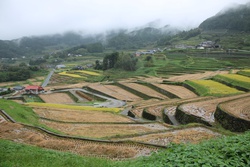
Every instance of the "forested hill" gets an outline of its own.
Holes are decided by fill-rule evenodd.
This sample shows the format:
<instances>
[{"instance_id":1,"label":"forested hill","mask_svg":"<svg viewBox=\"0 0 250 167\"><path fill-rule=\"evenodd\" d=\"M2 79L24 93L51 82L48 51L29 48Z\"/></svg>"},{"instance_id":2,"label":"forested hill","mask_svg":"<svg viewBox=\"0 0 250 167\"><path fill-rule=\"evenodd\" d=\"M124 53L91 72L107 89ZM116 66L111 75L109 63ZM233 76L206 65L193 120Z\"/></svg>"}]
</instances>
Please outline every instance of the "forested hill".
<instances>
[{"instance_id":1,"label":"forested hill","mask_svg":"<svg viewBox=\"0 0 250 167\"><path fill-rule=\"evenodd\" d=\"M42 36L24 37L19 39L8 41L0 41L0 58L11 58L24 56L44 54L42 53L46 52L51 52L57 50L64 50L69 48L83 46L98 46L96 45L89 45L92 44L101 43L105 48L120 49L135 49L153 45L156 44L157 40L163 36L174 35L180 31L170 26L165 26L160 28L146 27L139 28L132 30L123 30L109 31L109 32L92 35L84 36L78 33L70 32L63 34L59 34Z\"/></svg>"},{"instance_id":2,"label":"forested hill","mask_svg":"<svg viewBox=\"0 0 250 167\"><path fill-rule=\"evenodd\" d=\"M134 49L143 48L143 47L155 45L158 40L164 36L171 36L175 35L180 32L179 30L168 25L165 26L161 28L147 27L146 27L132 31L125 30L121 31L114 36L110 38L107 39L107 47L113 48L116 49Z\"/></svg>"},{"instance_id":3,"label":"forested hill","mask_svg":"<svg viewBox=\"0 0 250 167\"><path fill-rule=\"evenodd\" d=\"M250 31L250 2L244 5L237 5L233 7L223 10L214 16L210 18L209 18L200 24L199 28L200 28L204 30L211 30L224 29L236 31Z\"/></svg>"}]
</instances>

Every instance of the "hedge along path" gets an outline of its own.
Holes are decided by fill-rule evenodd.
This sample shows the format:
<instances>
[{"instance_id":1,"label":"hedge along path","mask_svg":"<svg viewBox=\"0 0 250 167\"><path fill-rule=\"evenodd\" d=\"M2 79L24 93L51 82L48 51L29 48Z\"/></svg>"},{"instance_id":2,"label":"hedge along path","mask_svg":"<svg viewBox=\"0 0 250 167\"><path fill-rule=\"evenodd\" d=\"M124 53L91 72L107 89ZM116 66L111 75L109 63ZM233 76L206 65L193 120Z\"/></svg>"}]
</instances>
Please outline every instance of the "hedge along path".
<instances>
[{"instance_id":1,"label":"hedge along path","mask_svg":"<svg viewBox=\"0 0 250 167\"><path fill-rule=\"evenodd\" d=\"M160 99L168 99L168 97L146 86L140 84L134 83L130 83L120 82L117 84L119 84L129 89L131 89L135 91L140 93L141 94L145 95L145 97L155 98Z\"/></svg>"},{"instance_id":2,"label":"hedge along path","mask_svg":"<svg viewBox=\"0 0 250 167\"><path fill-rule=\"evenodd\" d=\"M24 104L32 107L40 107L47 108L64 109L80 110L97 111L105 111L110 112L117 113L122 109L120 108L100 108L88 106L82 106L68 105L62 104L46 103L42 103L30 102L32 103L28 103Z\"/></svg>"},{"instance_id":3,"label":"hedge along path","mask_svg":"<svg viewBox=\"0 0 250 167\"><path fill-rule=\"evenodd\" d=\"M246 97L244 97L242 98L236 99L226 102L220 104L220 108L224 111L237 118L240 118L247 121L250 121L250 96Z\"/></svg>"},{"instance_id":4,"label":"hedge along path","mask_svg":"<svg viewBox=\"0 0 250 167\"><path fill-rule=\"evenodd\" d=\"M122 159L128 159L135 158L141 156L147 156L161 148L165 147L149 144L136 142L116 141L94 140L75 137L64 135L55 134L42 128L29 126L17 123L7 122L4 117L0 116L0 138L16 142L28 144L50 149L61 151L65 151L85 156L93 156L102 157L119 160Z\"/></svg>"},{"instance_id":5,"label":"hedge along path","mask_svg":"<svg viewBox=\"0 0 250 167\"><path fill-rule=\"evenodd\" d=\"M103 93L107 95L115 98L119 100L131 101L135 101L142 100L142 98L140 98L140 97L133 94L117 86L113 85L96 84L91 84L87 86L92 89Z\"/></svg>"},{"instance_id":6,"label":"hedge along path","mask_svg":"<svg viewBox=\"0 0 250 167\"><path fill-rule=\"evenodd\" d=\"M182 86L170 85L162 84L158 84L154 83L151 85L153 85L160 88L177 96L182 99L194 98L198 96L197 95L188 89Z\"/></svg>"},{"instance_id":7,"label":"hedge along path","mask_svg":"<svg viewBox=\"0 0 250 167\"><path fill-rule=\"evenodd\" d=\"M67 104L73 104L76 102L66 93L53 93L51 94L40 94L39 97L46 103L52 103Z\"/></svg>"},{"instance_id":8,"label":"hedge along path","mask_svg":"<svg viewBox=\"0 0 250 167\"><path fill-rule=\"evenodd\" d=\"M115 122L120 123L135 123L132 120L124 116L116 114L109 112L99 111L79 110L66 109L58 108L51 108L37 107L33 107L33 111L37 113L40 117L52 120L60 121L64 122L77 123L85 123L83 122L92 123L106 123L110 122L115 123Z\"/></svg>"},{"instance_id":9,"label":"hedge along path","mask_svg":"<svg viewBox=\"0 0 250 167\"><path fill-rule=\"evenodd\" d=\"M216 110L218 104L222 102L228 101L230 100L248 96L250 95L250 93L244 93L246 94L237 95L226 97L213 99L204 101L189 103L178 106L176 113L176 118L180 123L185 124L195 122L202 123L204 122L199 122L202 120L210 124L213 124L215 121L214 117L214 113ZM198 120L197 118L198 116Z\"/></svg>"}]
</instances>

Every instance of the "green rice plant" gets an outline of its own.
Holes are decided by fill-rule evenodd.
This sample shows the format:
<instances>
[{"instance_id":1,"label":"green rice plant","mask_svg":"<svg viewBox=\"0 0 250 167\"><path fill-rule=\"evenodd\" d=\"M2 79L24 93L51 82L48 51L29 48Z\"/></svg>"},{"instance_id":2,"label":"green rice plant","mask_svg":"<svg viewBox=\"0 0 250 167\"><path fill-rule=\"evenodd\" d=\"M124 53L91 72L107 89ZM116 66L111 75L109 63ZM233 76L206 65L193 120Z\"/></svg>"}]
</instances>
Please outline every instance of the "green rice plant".
<instances>
[{"instance_id":1,"label":"green rice plant","mask_svg":"<svg viewBox=\"0 0 250 167\"><path fill-rule=\"evenodd\" d=\"M40 103L32 102L30 103L26 103L27 106L40 107L45 107L54 108L65 109L80 110L97 111L105 111L110 112L117 113L122 109L118 108L100 108L89 106L82 106L70 105L62 104L46 103Z\"/></svg>"},{"instance_id":2,"label":"green rice plant","mask_svg":"<svg viewBox=\"0 0 250 167\"><path fill-rule=\"evenodd\" d=\"M243 88L243 90L250 90L250 77L248 77L236 74L225 74L221 75L215 75L217 76L213 77L213 80L215 80L219 82L221 82L230 86L231 86L241 89L239 88Z\"/></svg>"},{"instance_id":3,"label":"green rice plant","mask_svg":"<svg viewBox=\"0 0 250 167\"><path fill-rule=\"evenodd\" d=\"M250 77L250 69L246 69L244 70L238 71L237 74L243 75L249 77Z\"/></svg>"},{"instance_id":4,"label":"green rice plant","mask_svg":"<svg viewBox=\"0 0 250 167\"><path fill-rule=\"evenodd\" d=\"M186 84L194 89L196 93L202 96L222 96L236 94L243 93L243 92L220 83L212 80L192 80L190 81L185 81L184 84Z\"/></svg>"}]
</instances>

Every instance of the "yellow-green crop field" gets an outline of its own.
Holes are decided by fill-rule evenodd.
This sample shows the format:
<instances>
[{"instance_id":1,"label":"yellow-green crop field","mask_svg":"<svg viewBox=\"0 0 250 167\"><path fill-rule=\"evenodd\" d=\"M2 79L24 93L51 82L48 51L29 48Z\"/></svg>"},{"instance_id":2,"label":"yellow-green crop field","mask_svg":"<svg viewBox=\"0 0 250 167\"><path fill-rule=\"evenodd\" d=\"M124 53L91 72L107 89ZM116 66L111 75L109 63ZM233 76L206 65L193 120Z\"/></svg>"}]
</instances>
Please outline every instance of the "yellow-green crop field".
<instances>
[{"instance_id":1,"label":"yellow-green crop field","mask_svg":"<svg viewBox=\"0 0 250 167\"><path fill-rule=\"evenodd\" d=\"M105 111L110 112L117 113L122 109L120 108L100 108L88 106L82 106L68 105L62 104L46 103L42 103L32 102L30 103L26 103L26 105L33 107L47 107L51 108L66 109L77 110L98 111Z\"/></svg>"},{"instance_id":2,"label":"yellow-green crop field","mask_svg":"<svg viewBox=\"0 0 250 167\"><path fill-rule=\"evenodd\" d=\"M88 75L95 76L100 76L101 74L96 72L83 70L80 70L75 72L78 72L83 73Z\"/></svg>"},{"instance_id":3,"label":"yellow-green crop field","mask_svg":"<svg viewBox=\"0 0 250 167\"><path fill-rule=\"evenodd\" d=\"M250 77L248 77L236 74L222 74L224 75L219 75L230 79L237 80L243 82L245 82L250 83ZM250 73L250 70L249 71Z\"/></svg>"},{"instance_id":4,"label":"yellow-green crop field","mask_svg":"<svg viewBox=\"0 0 250 167\"><path fill-rule=\"evenodd\" d=\"M73 74L66 72L68 71L64 71L59 73L61 75L63 75L76 78L86 78L77 74Z\"/></svg>"},{"instance_id":5,"label":"yellow-green crop field","mask_svg":"<svg viewBox=\"0 0 250 167\"><path fill-rule=\"evenodd\" d=\"M204 95L221 96L235 94L243 93L243 91L240 91L234 88L232 88L228 86L212 80L193 80L191 81L187 81L186 83L195 89L198 94L201 95L206 96Z\"/></svg>"}]
</instances>

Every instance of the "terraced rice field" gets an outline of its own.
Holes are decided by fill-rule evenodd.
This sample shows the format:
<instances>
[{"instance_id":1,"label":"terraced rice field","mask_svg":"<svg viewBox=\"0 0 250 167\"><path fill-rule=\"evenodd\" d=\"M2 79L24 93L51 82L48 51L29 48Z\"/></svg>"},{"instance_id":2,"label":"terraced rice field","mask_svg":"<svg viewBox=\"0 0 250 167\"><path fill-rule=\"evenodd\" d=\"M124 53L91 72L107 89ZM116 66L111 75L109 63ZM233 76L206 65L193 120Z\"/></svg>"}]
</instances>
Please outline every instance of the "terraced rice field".
<instances>
[{"instance_id":1,"label":"terraced rice field","mask_svg":"<svg viewBox=\"0 0 250 167\"><path fill-rule=\"evenodd\" d=\"M76 73L82 73L88 76L100 76L101 74L96 72L83 70L79 70L77 71L73 71Z\"/></svg>"},{"instance_id":2,"label":"terraced rice field","mask_svg":"<svg viewBox=\"0 0 250 167\"><path fill-rule=\"evenodd\" d=\"M198 96L193 92L184 87L180 86L173 85L159 84L155 84L157 83L153 84L151 85L153 85L167 91L168 92L169 92L177 96L182 99L193 98Z\"/></svg>"},{"instance_id":3,"label":"terraced rice field","mask_svg":"<svg viewBox=\"0 0 250 167\"><path fill-rule=\"evenodd\" d=\"M89 106L82 106L70 105L62 104L46 103L40 103L33 102L29 103L26 103L26 105L33 107L47 108L60 109L64 109L77 110L81 110L85 111L83 110L92 111L106 111L116 113L120 111L122 109L118 108L100 108Z\"/></svg>"},{"instance_id":4,"label":"terraced rice field","mask_svg":"<svg viewBox=\"0 0 250 167\"><path fill-rule=\"evenodd\" d=\"M48 127L52 128L71 136L80 136L88 138L96 138L100 139L104 138L111 138L113 137L118 138L131 135L136 135L155 132L158 132L169 129L162 125L158 124L106 124L82 124L76 123L78 124L70 123L62 123L49 121L45 120L41 120L40 123L44 124Z\"/></svg>"},{"instance_id":5,"label":"terraced rice field","mask_svg":"<svg viewBox=\"0 0 250 167\"><path fill-rule=\"evenodd\" d=\"M207 122L212 123L214 123L214 113L216 110L217 105L220 103L231 100L248 96L250 95L250 93L246 93L246 94L237 95L226 97L203 101L191 103L183 104L178 107L182 112L193 115L197 116L203 119Z\"/></svg>"},{"instance_id":6,"label":"terraced rice field","mask_svg":"<svg viewBox=\"0 0 250 167\"><path fill-rule=\"evenodd\" d=\"M240 91L234 88L232 88L230 87L215 81L211 80L189 80L191 81L186 81L185 83L192 87L199 95L204 96L222 96L236 94L245 93L242 91Z\"/></svg>"},{"instance_id":7,"label":"terraced rice field","mask_svg":"<svg viewBox=\"0 0 250 167\"><path fill-rule=\"evenodd\" d=\"M197 80L209 78L219 74L227 74L230 72L228 71L205 71L204 73L188 74L187 74L176 76L169 77L167 80L169 81L176 82L183 82L187 80Z\"/></svg>"},{"instance_id":8,"label":"terraced rice field","mask_svg":"<svg viewBox=\"0 0 250 167\"><path fill-rule=\"evenodd\" d=\"M76 102L66 93L53 93L51 94L40 94L39 97L46 103L52 103L67 104L73 104Z\"/></svg>"},{"instance_id":9,"label":"terraced rice field","mask_svg":"<svg viewBox=\"0 0 250 167\"><path fill-rule=\"evenodd\" d=\"M76 74L75 74L65 71L58 73L59 75L70 76L68 77L79 78L86 78L80 75Z\"/></svg>"},{"instance_id":10,"label":"terraced rice field","mask_svg":"<svg viewBox=\"0 0 250 167\"><path fill-rule=\"evenodd\" d=\"M95 90L105 94L109 96L113 97L120 100L129 101L136 101L141 100L143 99L139 97L119 87L114 85L95 84L90 84L88 87Z\"/></svg>"},{"instance_id":11,"label":"terraced rice field","mask_svg":"<svg viewBox=\"0 0 250 167\"><path fill-rule=\"evenodd\" d=\"M153 148L137 144L125 143L99 142L95 141L83 140L71 138L67 138L55 136L44 132L43 131L15 123L11 123L4 120L4 118L0 116L0 138L2 139L11 140L15 142L28 144L44 148L56 150L61 151L65 151L80 155L88 156L92 156L103 157L113 159L118 159L135 158L141 156L146 156L157 150L157 148Z\"/></svg>"},{"instance_id":12,"label":"terraced rice field","mask_svg":"<svg viewBox=\"0 0 250 167\"><path fill-rule=\"evenodd\" d=\"M139 92L146 95L147 96L154 98L163 99L167 99L168 97L146 86L135 83L126 83L120 82L120 84L124 86Z\"/></svg>"},{"instance_id":13,"label":"terraced rice field","mask_svg":"<svg viewBox=\"0 0 250 167\"><path fill-rule=\"evenodd\" d=\"M245 97L237 99L220 104L220 108L224 111L232 115L237 118L240 118L245 120L250 121L250 96L246 97Z\"/></svg>"},{"instance_id":14,"label":"terraced rice field","mask_svg":"<svg viewBox=\"0 0 250 167\"><path fill-rule=\"evenodd\" d=\"M82 122L89 123L103 123L107 122L118 123L131 123L135 122L130 119L121 115L115 114L108 112L98 111L78 110L63 109L51 108L38 108L36 107L32 109L41 117L53 120L56 120L64 122L75 122L75 123L79 122L84 123Z\"/></svg>"},{"instance_id":15,"label":"terraced rice field","mask_svg":"<svg viewBox=\"0 0 250 167\"><path fill-rule=\"evenodd\" d=\"M198 143L204 140L207 140L213 138L219 137L222 135L221 134L214 132L206 128L202 127L192 127L194 128L189 128L177 130L154 134L145 135L137 137L129 138L130 140L148 143L153 144L162 145L166 146L170 144L170 143L174 143L178 144L183 143Z\"/></svg>"},{"instance_id":16,"label":"terraced rice field","mask_svg":"<svg viewBox=\"0 0 250 167\"><path fill-rule=\"evenodd\" d=\"M223 82L230 85L244 88L248 90L250 90L250 77L245 76L236 74L225 74L223 75L218 75L214 77L214 79L220 82Z\"/></svg>"}]
</instances>

